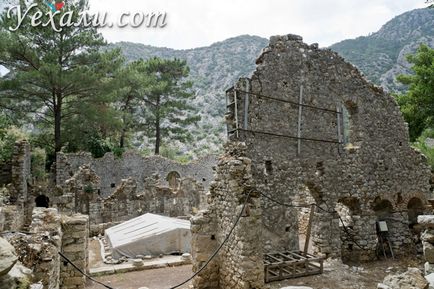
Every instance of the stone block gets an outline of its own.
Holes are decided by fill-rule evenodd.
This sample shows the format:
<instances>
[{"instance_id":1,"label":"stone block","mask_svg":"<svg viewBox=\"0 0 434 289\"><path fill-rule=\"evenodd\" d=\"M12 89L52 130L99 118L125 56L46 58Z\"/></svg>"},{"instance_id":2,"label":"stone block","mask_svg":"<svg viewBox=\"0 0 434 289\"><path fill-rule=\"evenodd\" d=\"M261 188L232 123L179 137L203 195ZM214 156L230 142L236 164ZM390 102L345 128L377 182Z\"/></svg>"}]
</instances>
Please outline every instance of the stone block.
<instances>
[{"instance_id":1,"label":"stone block","mask_svg":"<svg viewBox=\"0 0 434 289\"><path fill-rule=\"evenodd\" d=\"M434 273L434 264L428 263L430 262L425 262L424 267L424 275L428 275L432 273Z\"/></svg>"},{"instance_id":2,"label":"stone block","mask_svg":"<svg viewBox=\"0 0 434 289\"><path fill-rule=\"evenodd\" d=\"M0 237L0 276L3 276L7 274L12 268L16 263L18 260L14 247L8 242L4 239Z\"/></svg>"},{"instance_id":3,"label":"stone block","mask_svg":"<svg viewBox=\"0 0 434 289\"><path fill-rule=\"evenodd\" d=\"M419 215L417 219L418 223L422 225L426 228L434 229L434 215Z\"/></svg>"},{"instance_id":4,"label":"stone block","mask_svg":"<svg viewBox=\"0 0 434 289\"><path fill-rule=\"evenodd\" d=\"M430 243L426 242L423 242L423 249L425 260L430 263L434 263L434 245Z\"/></svg>"}]
</instances>

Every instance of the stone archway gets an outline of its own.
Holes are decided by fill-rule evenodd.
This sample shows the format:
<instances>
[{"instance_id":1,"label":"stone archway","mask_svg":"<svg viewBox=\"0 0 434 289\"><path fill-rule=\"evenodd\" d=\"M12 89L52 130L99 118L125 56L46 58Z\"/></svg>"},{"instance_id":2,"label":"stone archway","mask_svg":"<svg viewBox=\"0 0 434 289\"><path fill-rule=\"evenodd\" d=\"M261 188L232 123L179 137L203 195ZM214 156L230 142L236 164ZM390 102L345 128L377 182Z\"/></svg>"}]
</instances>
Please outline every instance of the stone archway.
<instances>
[{"instance_id":1,"label":"stone archway","mask_svg":"<svg viewBox=\"0 0 434 289\"><path fill-rule=\"evenodd\" d=\"M377 218L377 221L387 221L391 216L393 212L393 207L392 203L388 200L377 197L374 201L372 208Z\"/></svg>"},{"instance_id":2,"label":"stone archway","mask_svg":"<svg viewBox=\"0 0 434 289\"><path fill-rule=\"evenodd\" d=\"M48 197L44 195L40 195L35 198L35 206L38 207L45 208L49 208L49 205L50 201Z\"/></svg>"},{"instance_id":3,"label":"stone archway","mask_svg":"<svg viewBox=\"0 0 434 289\"><path fill-rule=\"evenodd\" d=\"M168 181L169 187L173 190L178 190L180 185L180 179L181 177L179 173L175 171L172 171L171 173L170 171L166 178L167 183Z\"/></svg>"},{"instance_id":4,"label":"stone archway","mask_svg":"<svg viewBox=\"0 0 434 289\"><path fill-rule=\"evenodd\" d=\"M408 216L409 226L411 230L417 222L417 218L418 216L423 214L424 212L424 207L425 207L421 199L417 198L418 197L414 197L409 200L407 207L408 211Z\"/></svg>"},{"instance_id":5,"label":"stone archway","mask_svg":"<svg viewBox=\"0 0 434 289\"><path fill-rule=\"evenodd\" d=\"M352 197L344 197L346 198L339 199L336 205L335 209L338 215L339 227L341 246L341 257L343 261L360 261L360 244L355 239L359 239L362 229L360 228L361 224L361 207L359 199Z\"/></svg>"}]
</instances>

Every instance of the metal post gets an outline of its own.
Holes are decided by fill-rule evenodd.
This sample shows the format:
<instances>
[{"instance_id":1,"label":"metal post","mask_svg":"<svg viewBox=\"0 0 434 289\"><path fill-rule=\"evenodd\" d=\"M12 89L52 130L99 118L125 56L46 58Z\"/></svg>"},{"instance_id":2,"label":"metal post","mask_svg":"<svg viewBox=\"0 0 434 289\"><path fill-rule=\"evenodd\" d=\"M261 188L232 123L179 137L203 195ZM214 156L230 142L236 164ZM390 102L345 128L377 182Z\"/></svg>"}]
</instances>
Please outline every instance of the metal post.
<instances>
[{"instance_id":1,"label":"metal post","mask_svg":"<svg viewBox=\"0 0 434 289\"><path fill-rule=\"evenodd\" d=\"M248 114L249 106L250 88L250 83L248 79L246 79L246 88L244 108L244 129L248 129Z\"/></svg>"},{"instance_id":2,"label":"metal post","mask_svg":"<svg viewBox=\"0 0 434 289\"><path fill-rule=\"evenodd\" d=\"M238 116L238 112L237 95L237 90L235 90L234 93L234 102L235 110L234 108L235 118L235 125L236 133L236 137L239 138L239 133Z\"/></svg>"},{"instance_id":3,"label":"metal post","mask_svg":"<svg viewBox=\"0 0 434 289\"><path fill-rule=\"evenodd\" d=\"M341 151L341 147L340 147L343 142L341 127L341 119L343 120L343 117L341 118L341 114L342 110L340 106L337 106L336 108L337 114L336 112L337 118L337 125L338 143L339 143L338 147L338 151L339 155Z\"/></svg>"},{"instance_id":4,"label":"metal post","mask_svg":"<svg viewBox=\"0 0 434 289\"><path fill-rule=\"evenodd\" d=\"M303 94L303 85L300 86L299 102L298 121L298 127L297 136L298 140L297 151L297 155L300 155L301 151L301 130L302 112Z\"/></svg>"}]
</instances>

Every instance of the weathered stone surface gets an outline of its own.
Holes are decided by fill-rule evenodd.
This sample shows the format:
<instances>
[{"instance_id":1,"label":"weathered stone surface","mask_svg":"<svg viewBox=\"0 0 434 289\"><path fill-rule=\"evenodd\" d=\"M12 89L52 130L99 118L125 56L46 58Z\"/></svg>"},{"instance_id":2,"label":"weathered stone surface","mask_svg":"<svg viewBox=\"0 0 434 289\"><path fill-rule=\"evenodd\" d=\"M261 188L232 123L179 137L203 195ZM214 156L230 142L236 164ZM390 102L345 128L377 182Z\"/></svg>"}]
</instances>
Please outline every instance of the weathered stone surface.
<instances>
[{"instance_id":1,"label":"weathered stone surface","mask_svg":"<svg viewBox=\"0 0 434 289\"><path fill-rule=\"evenodd\" d=\"M6 275L0 276L0 289L4 289L27 288L29 281L30 280L32 271L29 269L18 263L12 267L12 268Z\"/></svg>"},{"instance_id":2,"label":"weathered stone surface","mask_svg":"<svg viewBox=\"0 0 434 289\"><path fill-rule=\"evenodd\" d=\"M285 287L280 288L282 289L313 289L312 287L302 286L287 286Z\"/></svg>"},{"instance_id":3,"label":"weathered stone surface","mask_svg":"<svg viewBox=\"0 0 434 289\"><path fill-rule=\"evenodd\" d=\"M419 215L417 219L418 223L422 225L427 228L434 229L434 215Z\"/></svg>"},{"instance_id":4,"label":"weathered stone surface","mask_svg":"<svg viewBox=\"0 0 434 289\"><path fill-rule=\"evenodd\" d=\"M424 265L424 274L425 276L430 274L433 273L434 273L434 264L427 262L425 262Z\"/></svg>"},{"instance_id":5,"label":"weathered stone surface","mask_svg":"<svg viewBox=\"0 0 434 289\"><path fill-rule=\"evenodd\" d=\"M210 188L210 199L209 208L200 212L191 220L192 232L192 243L193 271L197 271L221 243L234 226L238 215L243 214L229 240L233 246L223 246L217 257L193 281L194 288L230 288L236 289L255 288L260 289L264 287L263 246L261 235L256 233L260 229L262 212L258 196L255 192L252 182L251 169L251 161L245 157L245 145L241 143L228 143L225 147L225 153L219 160L216 170L216 177ZM244 211L242 210L248 191L250 196L249 201Z\"/></svg>"},{"instance_id":6,"label":"weathered stone surface","mask_svg":"<svg viewBox=\"0 0 434 289\"><path fill-rule=\"evenodd\" d=\"M408 268L407 272L397 275L387 275L382 283L390 287L390 289L404 289L402 288L411 289L428 289L429 285L428 281L423 277L422 273L419 269L415 268Z\"/></svg>"},{"instance_id":7,"label":"weathered stone surface","mask_svg":"<svg viewBox=\"0 0 434 289\"><path fill-rule=\"evenodd\" d=\"M434 273L432 273L426 276L425 277L426 281L427 280L429 284L429 289L434 288Z\"/></svg>"},{"instance_id":8,"label":"weathered stone surface","mask_svg":"<svg viewBox=\"0 0 434 289\"><path fill-rule=\"evenodd\" d=\"M434 263L434 245L428 242L423 242L423 249L425 260L430 263Z\"/></svg>"},{"instance_id":9,"label":"weathered stone surface","mask_svg":"<svg viewBox=\"0 0 434 289\"><path fill-rule=\"evenodd\" d=\"M133 262L133 266L140 267L144 265L144 264L142 259L134 259Z\"/></svg>"},{"instance_id":10,"label":"weathered stone surface","mask_svg":"<svg viewBox=\"0 0 434 289\"><path fill-rule=\"evenodd\" d=\"M9 242L2 238L0 238L0 276L3 276L7 274L12 268L16 263L18 259L14 248Z\"/></svg>"},{"instance_id":11,"label":"weathered stone surface","mask_svg":"<svg viewBox=\"0 0 434 289\"><path fill-rule=\"evenodd\" d=\"M433 243L434 243L434 231L432 230L425 230L421 235L421 240L426 242Z\"/></svg>"}]
</instances>

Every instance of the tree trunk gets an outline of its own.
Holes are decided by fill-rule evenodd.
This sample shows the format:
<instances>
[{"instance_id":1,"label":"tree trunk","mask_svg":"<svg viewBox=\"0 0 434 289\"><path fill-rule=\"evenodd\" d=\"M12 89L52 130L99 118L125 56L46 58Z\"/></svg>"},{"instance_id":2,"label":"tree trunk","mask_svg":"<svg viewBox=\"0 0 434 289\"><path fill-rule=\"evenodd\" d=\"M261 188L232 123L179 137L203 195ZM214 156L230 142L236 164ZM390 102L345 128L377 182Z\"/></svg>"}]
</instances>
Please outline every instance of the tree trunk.
<instances>
[{"instance_id":1,"label":"tree trunk","mask_svg":"<svg viewBox=\"0 0 434 289\"><path fill-rule=\"evenodd\" d=\"M121 132L119 147L120 145L120 148L124 148L125 144L126 128L124 127Z\"/></svg>"},{"instance_id":2,"label":"tree trunk","mask_svg":"<svg viewBox=\"0 0 434 289\"><path fill-rule=\"evenodd\" d=\"M157 116L156 121L156 128L155 126L156 131L156 135L155 150L155 154L158 155L160 154L160 148L161 138L160 121L159 116Z\"/></svg>"},{"instance_id":3,"label":"tree trunk","mask_svg":"<svg viewBox=\"0 0 434 289\"><path fill-rule=\"evenodd\" d=\"M156 111L155 118L156 116L155 127L155 133L156 137L155 148L155 155L159 155L160 153L161 137L160 118L160 97L157 98L156 107Z\"/></svg>"},{"instance_id":4,"label":"tree trunk","mask_svg":"<svg viewBox=\"0 0 434 289\"><path fill-rule=\"evenodd\" d=\"M60 94L56 94L56 103L54 106L54 131L55 151L56 153L60 151L62 147L61 134L61 122L62 114L61 116L62 108L62 97Z\"/></svg>"}]
</instances>

